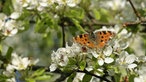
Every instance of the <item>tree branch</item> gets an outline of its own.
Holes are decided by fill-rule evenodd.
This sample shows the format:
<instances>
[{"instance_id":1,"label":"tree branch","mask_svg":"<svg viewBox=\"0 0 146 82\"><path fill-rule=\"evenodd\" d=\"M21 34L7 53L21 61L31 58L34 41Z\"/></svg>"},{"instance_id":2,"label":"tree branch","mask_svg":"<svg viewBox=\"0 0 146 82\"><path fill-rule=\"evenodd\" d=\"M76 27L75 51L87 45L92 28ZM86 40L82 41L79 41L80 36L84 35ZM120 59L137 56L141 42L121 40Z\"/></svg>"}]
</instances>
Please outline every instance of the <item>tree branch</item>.
<instances>
[{"instance_id":1,"label":"tree branch","mask_svg":"<svg viewBox=\"0 0 146 82\"><path fill-rule=\"evenodd\" d=\"M65 31L64 26L60 27L62 28L62 47L65 47Z\"/></svg>"},{"instance_id":2,"label":"tree branch","mask_svg":"<svg viewBox=\"0 0 146 82\"><path fill-rule=\"evenodd\" d=\"M139 13L138 13L131 0L128 0L135 14L138 18L141 22L142 20L142 19Z\"/></svg>"},{"instance_id":3,"label":"tree branch","mask_svg":"<svg viewBox=\"0 0 146 82\"><path fill-rule=\"evenodd\" d=\"M87 71L88 70L82 70L84 71L81 70L77 70L77 72L79 72L87 74L95 77L108 82L112 82L111 81L104 77L101 77L96 75L92 73Z\"/></svg>"}]
</instances>

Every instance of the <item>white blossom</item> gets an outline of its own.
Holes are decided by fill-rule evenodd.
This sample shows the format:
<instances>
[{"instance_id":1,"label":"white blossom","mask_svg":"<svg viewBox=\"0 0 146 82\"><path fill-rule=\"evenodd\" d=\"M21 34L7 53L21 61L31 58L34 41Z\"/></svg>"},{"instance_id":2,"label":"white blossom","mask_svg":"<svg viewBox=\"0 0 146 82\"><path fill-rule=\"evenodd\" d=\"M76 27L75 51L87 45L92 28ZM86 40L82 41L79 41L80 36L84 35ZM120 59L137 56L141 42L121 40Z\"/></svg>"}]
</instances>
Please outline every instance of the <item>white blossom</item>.
<instances>
[{"instance_id":1,"label":"white blossom","mask_svg":"<svg viewBox=\"0 0 146 82\"><path fill-rule=\"evenodd\" d=\"M134 63L137 59L137 57L136 56L131 54L131 55L126 52L127 51L122 51L124 52L121 52L120 56L117 60L117 62L121 65L122 65L126 68L132 69L138 66Z\"/></svg>"},{"instance_id":2,"label":"white blossom","mask_svg":"<svg viewBox=\"0 0 146 82\"><path fill-rule=\"evenodd\" d=\"M109 2L108 0L106 6L110 7L112 10L116 10L121 9L125 7L126 0L110 0Z\"/></svg>"}]
</instances>

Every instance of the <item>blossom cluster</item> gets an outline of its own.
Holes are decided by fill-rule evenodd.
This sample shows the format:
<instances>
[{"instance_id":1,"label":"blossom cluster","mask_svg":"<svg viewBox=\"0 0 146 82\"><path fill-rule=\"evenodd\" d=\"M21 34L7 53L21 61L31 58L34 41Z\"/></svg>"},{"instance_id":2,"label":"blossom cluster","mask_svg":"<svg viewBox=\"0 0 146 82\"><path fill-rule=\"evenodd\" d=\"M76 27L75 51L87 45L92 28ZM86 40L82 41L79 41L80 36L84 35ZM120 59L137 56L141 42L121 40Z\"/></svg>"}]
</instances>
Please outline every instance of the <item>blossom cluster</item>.
<instances>
[{"instance_id":1,"label":"blossom cluster","mask_svg":"<svg viewBox=\"0 0 146 82\"><path fill-rule=\"evenodd\" d=\"M14 75L18 76L15 74L16 69L18 71L25 70L29 67L27 66L31 66L36 64L39 60L38 59L34 60L30 59L27 57L21 57L16 54L17 53L12 53L11 62L6 66L6 70L4 71L3 72L4 75L10 78L6 80L8 81L6 82L17 82L15 81L16 77Z\"/></svg>"},{"instance_id":2,"label":"blossom cluster","mask_svg":"<svg viewBox=\"0 0 146 82\"><path fill-rule=\"evenodd\" d=\"M52 5L57 4L59 5L57 6L64 6L62 5L66 6L73 7L80 3L80 0L16 0L16 3L19 4L20 7L25 8L29 10L38 9L36 10L41 11L45 9L46 8L52 7Z\"/></svg>"},{"instance_id":3,"label":"blossom cluster","mask_svg":"<svg viewBox=\"0 0 146 82\"><path fill-rule=\"evenodd\" d=\"M19 18L20 14L20 13L17 12L13 12L10 16L6 16L4 13L0 13L0 34L6 36L11 36L15 35L18 31L18 29L19 29L23 28L21 26L21 22L17 21L15 21ZM21 28L20 28L20 27L21 27Z\"/></svg>"},{"instance_id":4,"label":"blossom cluster","mask_svg":"<svg viewBox=\"0 0 146 82\"><path fill-rule=\"evenodd\" d=\"M95 69L101 72L101 73L95 71L95 75L96 74L100 76L104 75L104 72L102 71L106 70L103 68L106 66L111 68L107 69L106 69L109 73L110 76L114 75L114 73L123 73L123 71L115 71L115 72L110 69L116 70L114 69L121 70L125 70L129 69L129 71L134 71L136 74L138 71L138 63L140 60L138 56L137 56L133 53L127 53L129 52L125 50L129 47L129 46L132 40L130 40L130 37L132 37L132 33L127 31L125 28L122 28L121 30L120 26L116 25L117 26L109 28L103 27L102 29L106 30L110 30L115 32L116 35L110 40L108 42L103 49L97 50L95 49L85 48L81 45L77 43L73 43L73 45L71 46L66 45L66 47L64 48L59 48L55 53L54 51L51 55L52 62L50 66L50 71L55 71L57 68L62 70L63 68L68 67L68 69L74 67L73 69L77 69L82 70L82 69L80 66L76 66L81 64L75 64L71 66L70 61L71 63L73 59L74 61L75 59L76 63L81 63L79 62L85 61L86 62L85 66L86 65L83 69L87 69L85 70L91 71L95 70ZM146 59L143 59L143 61L146 61ZM137 77L136 79L138 79Z\"/></svg>"}]
</instances>

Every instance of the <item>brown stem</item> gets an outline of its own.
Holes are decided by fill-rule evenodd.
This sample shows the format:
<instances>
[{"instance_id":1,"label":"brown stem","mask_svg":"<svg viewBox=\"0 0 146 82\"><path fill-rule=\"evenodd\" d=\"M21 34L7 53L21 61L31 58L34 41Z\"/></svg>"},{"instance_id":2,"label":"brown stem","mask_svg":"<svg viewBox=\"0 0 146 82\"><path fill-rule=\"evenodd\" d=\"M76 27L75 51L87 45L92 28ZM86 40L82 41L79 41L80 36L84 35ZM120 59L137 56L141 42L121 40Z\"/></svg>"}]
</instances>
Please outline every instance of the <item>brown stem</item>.
<instances>
[{"instance_id":1,"label":"brown stem","mask_svg":"<svg viewBox=\"0 0 146 82\"><path fill-rule=\"evenodd\" d=\"M64 26L60 27L62 28L62 47L65 47L65 31Z\"/></svg>"},{"instance_id":2,"label":"brown stem","mask_svg":"<svg viewBox=\"0 0 146 82\"><path fill-rule=\"evenodd\" d=\"M107 82L111 82L111 81L104 77L101 77L96 75L92 73L87 71L88 70L82 70L84 71L80 70L77 70L77 72L79 72L87 74L95 77L105 81Z\"/></svg>"},{"instance_id":3,"label":"brown stem","mask_svg":"<svg viewBox=\"0 0 146 82\"><path fill-rule=\"evenodd\" d=\"M139 13L138 13L131 0L128 0L135 14L138 18L141 22L142 20L142 19Z\"/></svg>"}]
</instances>

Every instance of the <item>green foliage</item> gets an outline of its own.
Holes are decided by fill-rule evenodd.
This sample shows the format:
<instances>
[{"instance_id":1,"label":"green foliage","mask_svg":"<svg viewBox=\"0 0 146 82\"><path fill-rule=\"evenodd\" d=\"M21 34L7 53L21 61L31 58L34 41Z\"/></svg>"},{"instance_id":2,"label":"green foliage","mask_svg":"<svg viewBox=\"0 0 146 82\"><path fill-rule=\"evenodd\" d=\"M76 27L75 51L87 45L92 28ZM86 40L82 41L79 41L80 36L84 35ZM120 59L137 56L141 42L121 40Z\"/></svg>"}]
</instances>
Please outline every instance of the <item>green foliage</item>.
<instances>
[{"instance_id":1,"label":"green foliage","mask_svg":"<svg viewBox=\"0 0 146 82\"><path fill-rule=\"evenodd\" d=\"M2 11L8 15L9 15L14 11L13 7L12 0L6 0L8 1L3 1L5 2L3 6L3 10Z\"/></svg>"},{"instance_id":2,"label":"green foliage","mask_svg":"<svg viewBox=\"0 0 146 82\"><path fill-rule=\"evenodd\" d=\"M9 47L6 54L6 59L10 60L11 59L11 55L13 51L13 48L11 47Z\"/></svg>"},{"instance_id":3,"label":"green foliage","mask_svg":"<svg viewBox=\"0 0 146 82\"><path fill-rule=\"evenodd\" d=\"M25 78L26 82L34 82L43 80L47 80L51 78L51 75L45 73L45 69L43 68L41 69L39 69L35 71L31 74L30 73L29 77Z\"/></svg>"},{"instance_id":4,"label":"green foliage","mask_svg":"<svg viewBox=\"0 0 146 82\"><path fill-rule=\"evenodd\" d=\"M85 74L83 78L82 82L90 82L90 81L92 77L91 75Z\"/></svg>"},{"instance_id":5,"label":"green foliage","mask_svg":"<svg viewBox=\"0 0 146 82\"><path fill-rule=\"evenodd\" d=\"M130 75L129 80L129 82L134 82L134 79L136 75Z\"/></svg>"},{"instance_id":6,"label":"green foliage","mask_svg":"<svg viewBox=\"0 0 146 82\"><path fill-rule=\"evenodd\" d=\"M121 77L121 74L120 73L116 73L114 76L115 82L119 82Z\"/></svg>"},{"instance_id":7,"label":"green foliage","mask_svg":"<svg viewBox=\"0 0 146 82\"><path fill-rule=\"evenodd\" d=\"M72 73L67 80L67 82L72 82L73 81L75 76L76 76L76 73Z\"/></svg>"},{"instance_id":8,"label":"green foliage","mask_svg":"<svg viewBox=\"0 0 146 82\"><path fill-rule=\"evenodd\" d=\"M79 19L83 19L84 18L84 14L85 14L83 9L81 8L73 8L71 9L67 9L69 10L65 11L64 15L70 18Z\"/></svg>"},{"instance_id":9,"label":"green foliage","mask_svg":"<svg viewBox=\"0 0 146 82\"><path fill-rule=\"evenodd\" d=\"M75 19L72 19L72 21L75 25L78 30L82 32L86 32L85 31L82 26L81 26L79 21Z\"/></svg>"},{"instance_id":10,"label":"green foliage","mask_svg":"<svg viewBox=\"0 0 146 82\"><path fill-rule=\"evenodd\" d=\"M81 70L84 70L86 66L86 61L84 60L80 62L80 66L79 64Z\"/></svg>"},{"instance_id":11,"label":"green foliage","mask_svg":"<svg viewBox=\"0 0 146 82\"><path fill-rule=\"evenodd\" d=\"M9 78L4 75L0 75L0 82L6 82L6 78L7 79Z\"/></svg>"},{"instance_id":12,"label":"green foliage","mask_svg":"<svg viewBox=\"0 0 146 82\"><path fill-rule=\"evenodd\" d=\"M101 16L100 12L96 9L93 9L93 13L95 17L96 20L100 20Z\"/></svg>"}]
</instances>

